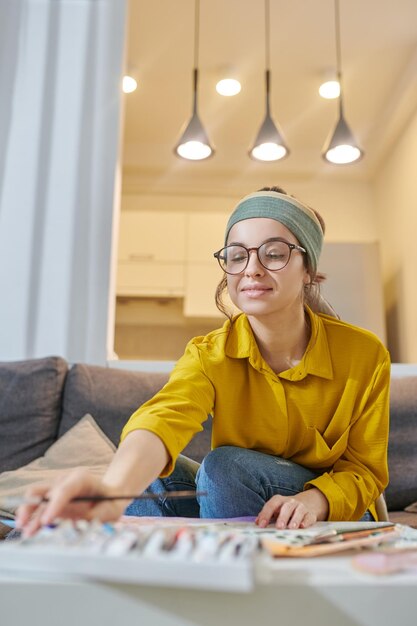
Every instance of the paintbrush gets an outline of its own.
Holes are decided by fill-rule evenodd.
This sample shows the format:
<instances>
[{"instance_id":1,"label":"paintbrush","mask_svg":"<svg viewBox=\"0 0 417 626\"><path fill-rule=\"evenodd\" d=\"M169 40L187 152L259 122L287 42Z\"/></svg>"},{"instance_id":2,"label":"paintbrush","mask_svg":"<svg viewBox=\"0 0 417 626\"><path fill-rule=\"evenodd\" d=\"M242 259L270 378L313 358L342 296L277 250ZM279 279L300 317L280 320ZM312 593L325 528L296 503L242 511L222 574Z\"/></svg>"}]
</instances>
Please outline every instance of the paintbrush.
<instances>
[{"instance_id":1,"label":"paintbrush","mask_svg":"<svg viewBox=\"0 0 417 626\"><path fill-rule=\"evenodd\" d=\"M147 500L170 499L183 499L201 497L207 495L207 492L199 491L183 490L185 491L166 491L158 493L149 493L122 495L117 495L109 496L103 495L77 496L71 499L69 503L86 502L95 502L119 500ZM49 498L38 496L13 496L7 497L0 498L3 508L8 508L17 507L24 504L33 505L37 505L49 502Z\"/></svg>"}]
</instances>

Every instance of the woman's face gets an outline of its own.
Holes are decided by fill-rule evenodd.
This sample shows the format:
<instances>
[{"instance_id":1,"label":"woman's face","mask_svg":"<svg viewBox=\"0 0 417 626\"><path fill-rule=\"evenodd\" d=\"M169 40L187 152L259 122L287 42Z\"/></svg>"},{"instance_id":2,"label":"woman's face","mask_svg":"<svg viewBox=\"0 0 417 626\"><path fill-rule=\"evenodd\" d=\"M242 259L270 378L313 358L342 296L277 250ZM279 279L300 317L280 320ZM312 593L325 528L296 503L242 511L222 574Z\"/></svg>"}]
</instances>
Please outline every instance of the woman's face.
<instances>
[{"instance_id":1,"label":"woman's face","mask_svg":"<svg viewBox=\"0 0 417 626\"><path fill-rule=\"evenodd\" d=\"M297 250L293 250L288 264L282 270L272 271L264 268L258 259L256 252L251 252L248 265L244 271L236 275L227 275L227 284L230 297L235 306L248 315L257 317L291 310L295 307L299 307L302 303L302 293L304 285L310 281L303 259L304 254ZM227 244L239 244L249 248L258 247L267 240L276 237L282 238L289 243L300 245L298 241L288 228L275 220L267 218L253 218L238 222L230 229Z\"/></svg>"}]
</instances>

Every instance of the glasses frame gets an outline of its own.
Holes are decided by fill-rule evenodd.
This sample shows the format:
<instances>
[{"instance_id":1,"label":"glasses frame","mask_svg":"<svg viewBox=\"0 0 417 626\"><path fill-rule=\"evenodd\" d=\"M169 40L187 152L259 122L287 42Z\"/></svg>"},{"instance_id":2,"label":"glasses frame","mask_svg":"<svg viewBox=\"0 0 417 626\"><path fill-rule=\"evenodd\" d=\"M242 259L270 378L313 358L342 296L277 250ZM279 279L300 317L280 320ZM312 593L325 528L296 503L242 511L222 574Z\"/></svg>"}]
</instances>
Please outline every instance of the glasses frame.
<instances>
[{"instance_id":1,"label":"glasses frame","mask_svg":"<svg viewBox=\"0 0 417 626\"><path fill-rule=\"evenodd\" d=\"M289 264L293 249L305 254L308 252L303 247L289 242L281 238L272 238L263 242L260 246L248 248L240 244L233 244L225 246L213 254L213 255L217 260L221 269L227 274L232 275L238 275L245 271L249 264L251 252L256 252L257 258L262 267L267 270L273 272L280 271L286 267ZM277 269L271 269L264 265L261 260L259 254L259 249L267 243L271 243L277 241L282 242L289 247L289 255L285 265ZM237 272L230 272L224 269L220 259L221 253L231 247L240 247L246 250L247 254L247 260L245 266Z\"/></svg>"}]
</instances>

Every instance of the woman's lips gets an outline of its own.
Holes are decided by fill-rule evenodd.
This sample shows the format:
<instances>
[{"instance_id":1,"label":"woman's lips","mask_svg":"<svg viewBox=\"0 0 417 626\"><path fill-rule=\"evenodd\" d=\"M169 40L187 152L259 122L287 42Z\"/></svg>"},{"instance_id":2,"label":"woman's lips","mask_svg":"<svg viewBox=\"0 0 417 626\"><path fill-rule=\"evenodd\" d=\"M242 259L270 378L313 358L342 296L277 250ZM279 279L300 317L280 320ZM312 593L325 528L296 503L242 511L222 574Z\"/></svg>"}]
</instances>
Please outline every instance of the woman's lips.
<instances>
[{"instance_id":1,"label":"woman's lips","mask_svg":"<svg viewBox=\"0 0 417 626\"><path fill-rule=\"evenodd\" d=\"M252 298L256 298L264 296L267 293L271 291L271 288L266 287L258 285L254 286L248 286L243 288L242 291L247 297Z\"/></svg>"}]
</instances>

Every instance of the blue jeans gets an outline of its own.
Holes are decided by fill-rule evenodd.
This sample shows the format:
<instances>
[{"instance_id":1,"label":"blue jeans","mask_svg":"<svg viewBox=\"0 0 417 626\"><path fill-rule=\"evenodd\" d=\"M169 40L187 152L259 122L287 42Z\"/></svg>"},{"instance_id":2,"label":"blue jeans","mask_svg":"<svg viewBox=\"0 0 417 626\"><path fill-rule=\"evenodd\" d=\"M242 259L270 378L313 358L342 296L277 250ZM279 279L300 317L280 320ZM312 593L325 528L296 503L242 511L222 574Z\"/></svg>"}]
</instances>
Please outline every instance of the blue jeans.
<instances>
[{"instance_id":1,"label":"blue jeans","mask_svg":"<svg viewBox=\"0 0 417 626\"><path fill-rule=\"evenodd\" d=\"M139 516L171 516L213 518L225 518L249 516L257 516L265 503L274 495L292 496L302 491L305 483L321 474L288 460L248 449L229 446L223 446L211 451L204 459L201 465L180 454L174 470L170 476L154 481L146 491L157 494L167 491L186 490L205 491L206 495L198 498L182 499L167 499L162 496L156 500L135 500L127 508L124 514ZM373 520L372 516L367 512L361 521Z\"/></svg>"}]
</instances>

